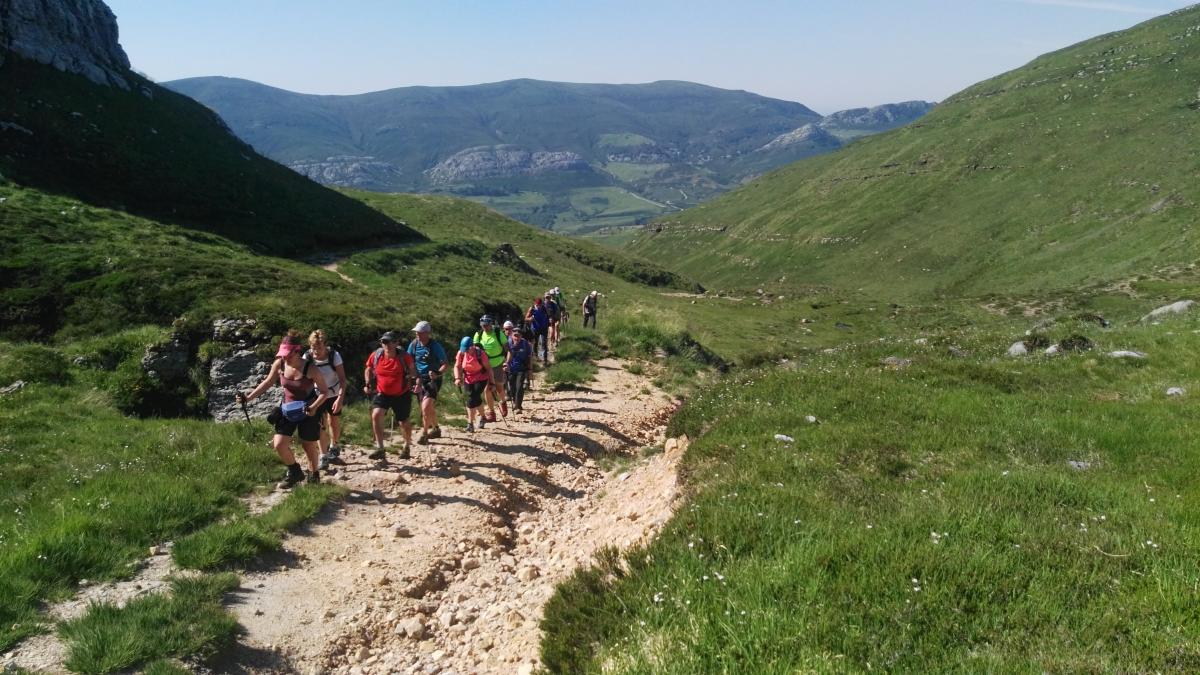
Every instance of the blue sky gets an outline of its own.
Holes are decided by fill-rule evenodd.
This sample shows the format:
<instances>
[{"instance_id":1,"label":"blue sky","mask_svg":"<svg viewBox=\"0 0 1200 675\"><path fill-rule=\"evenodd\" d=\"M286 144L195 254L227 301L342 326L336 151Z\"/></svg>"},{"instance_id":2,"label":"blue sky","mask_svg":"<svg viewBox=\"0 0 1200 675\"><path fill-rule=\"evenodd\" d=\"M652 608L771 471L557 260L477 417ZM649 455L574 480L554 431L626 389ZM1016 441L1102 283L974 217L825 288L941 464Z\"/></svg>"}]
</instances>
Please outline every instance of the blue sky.
<instances>
[{"instance_id":1,"label":"blue sky","mask_svg":"<svg viewBox=\"0 0 1200 675\"><path fill-rule=\"evenodd\" d=\"M939 100L975 82L1025 63L1040 54L1192 4L1181 0L603 0L436 0L429 2L393 0L108 0L120 22L121 40L135 68L160 81L202 75L241 77L296 91L333 94L357 93L408 85L463 85L522 77L579 82L644 82L663 79L687 80L802 102L820 112L908 99Z\"/></svg>"}]
</instances>

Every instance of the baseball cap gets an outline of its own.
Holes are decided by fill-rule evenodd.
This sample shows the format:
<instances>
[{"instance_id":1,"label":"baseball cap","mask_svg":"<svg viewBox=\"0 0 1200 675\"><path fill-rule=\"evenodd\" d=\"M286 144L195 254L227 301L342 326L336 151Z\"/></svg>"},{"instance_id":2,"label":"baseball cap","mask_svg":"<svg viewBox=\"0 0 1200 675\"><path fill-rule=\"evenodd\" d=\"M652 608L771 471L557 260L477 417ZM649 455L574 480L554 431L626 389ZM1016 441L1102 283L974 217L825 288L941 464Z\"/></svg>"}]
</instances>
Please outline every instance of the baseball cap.
<instances>
[{"instance_id":1,"label":"baseball cap","mask_svg":"<svg viewBox=\"0 0 1200 675\"><path fill-rule=\"evenodd\" d=\"M419 321L412 330L413 332L420 333L428 333L432 331L431 324L427 321Z\"/></svg>"},{"instance_id":2,"label":"baseball cap","mask_svg":"<svg viewBox=\"0 0 1200 675\"><path fill-rule=\"evenodd\" d=\"M514 323L510 320L508 320L504 322L503 327L505 329L515 328L515 327Z\"/></svg>"},{"instance_id":3,"label":"baseball cap","mask_svg":"<svg viewBox=\"0 0 1200 675\"><path fill-rule=\"evenodd\" d=\"M395 342L397 339L397 335L391 331L386 331L379 339L379 341L384 342Z\"/></svg>"}]
</instances>

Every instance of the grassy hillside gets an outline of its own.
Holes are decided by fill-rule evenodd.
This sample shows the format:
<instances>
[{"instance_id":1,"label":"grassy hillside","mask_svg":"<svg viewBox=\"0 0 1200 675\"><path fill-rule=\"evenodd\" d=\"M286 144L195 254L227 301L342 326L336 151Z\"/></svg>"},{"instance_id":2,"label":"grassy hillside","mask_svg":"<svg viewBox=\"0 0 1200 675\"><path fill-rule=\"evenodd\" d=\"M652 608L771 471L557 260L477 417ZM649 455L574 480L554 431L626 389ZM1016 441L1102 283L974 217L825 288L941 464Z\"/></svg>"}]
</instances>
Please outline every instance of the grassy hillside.
<instances>
[{"instance_id":1,"label":"grassy hillside","mask_svg":"<svg viewBox=\"0 0 1200 675\"><path fill-rule=\"evenodd\" d=\"M98 85L80 77L10 55L0 69L0 176L23 185L78 198L86 202L222 235L267 253L300 254L315 246L342 247L420 240L413 230L264 158L234 136L215 114L188 98L129 74L139 84L132 92Z\"/></svg>"},{"instance_id":2,"label":"grassy hillside","mask_svg":"<svg viewBox=\"0 0 1200 675\"><path fill-rule=\"evenodd\" d=\"M1200 29L1200 8L1194 7L1038 58L1028 65L972 87L950 98L914 125L858 141L844 150L789 166L711 202L651 224L629 249L692 275L710 287L744 287L750 284L826 284L899 296L1038 292L1122 279L1149 270L1193 260L1199 250L1193 230L1199 197L1193 139L1200 133Z\"/></svg>"}]
</instances>

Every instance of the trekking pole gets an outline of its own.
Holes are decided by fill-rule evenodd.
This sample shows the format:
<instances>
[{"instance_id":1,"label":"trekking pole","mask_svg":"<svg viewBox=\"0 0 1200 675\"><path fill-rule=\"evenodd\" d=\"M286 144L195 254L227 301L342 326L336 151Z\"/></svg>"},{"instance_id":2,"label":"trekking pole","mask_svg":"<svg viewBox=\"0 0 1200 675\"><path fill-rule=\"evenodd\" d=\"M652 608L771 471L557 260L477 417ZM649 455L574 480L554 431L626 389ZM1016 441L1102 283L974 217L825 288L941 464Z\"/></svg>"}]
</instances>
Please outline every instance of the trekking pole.
<instances>
[{"instance_id":1,"label":"trekking pole","mask_svg":"<svg viewBox=\"0 0 1200 675\"><path fill-rule=\"evenodd\" d=\"M248 412L245 397L240 395L237 398L241 408L244 414L246 421L248 425L252 425L252 423Z\"/></svg>"}]
</instances>

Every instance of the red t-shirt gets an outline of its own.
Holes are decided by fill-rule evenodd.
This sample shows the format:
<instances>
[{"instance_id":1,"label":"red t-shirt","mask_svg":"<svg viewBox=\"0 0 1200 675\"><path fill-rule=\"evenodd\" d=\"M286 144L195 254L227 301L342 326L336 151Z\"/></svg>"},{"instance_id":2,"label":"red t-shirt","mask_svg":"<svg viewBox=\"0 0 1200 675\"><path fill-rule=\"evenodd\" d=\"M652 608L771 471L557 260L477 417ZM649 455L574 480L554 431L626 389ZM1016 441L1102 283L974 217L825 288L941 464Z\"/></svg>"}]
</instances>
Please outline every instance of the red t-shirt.
<instances>
[{"instance_id":1,"label":"red t-shirt","mask_svg":"<svg viewBox=\"0 0 1200 675\"><path fill-rule=\"evenodd\" d=\"M397 350L396 357L389 357L385 350L382 354L374 351L367 361L367 370L374 370L377 391L382 394L392 396L404 394L409 390L409 383L406 374L406 367L409 372L415 372L415 363L412 356L403 351ZM375 363L377 354L380 358Z\"/></svg>"}]
</instances>

